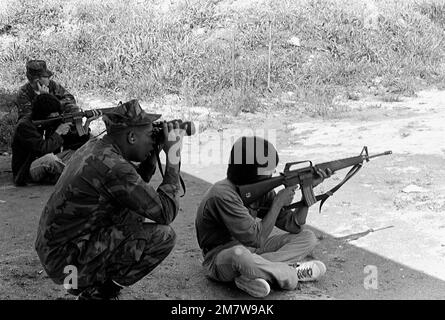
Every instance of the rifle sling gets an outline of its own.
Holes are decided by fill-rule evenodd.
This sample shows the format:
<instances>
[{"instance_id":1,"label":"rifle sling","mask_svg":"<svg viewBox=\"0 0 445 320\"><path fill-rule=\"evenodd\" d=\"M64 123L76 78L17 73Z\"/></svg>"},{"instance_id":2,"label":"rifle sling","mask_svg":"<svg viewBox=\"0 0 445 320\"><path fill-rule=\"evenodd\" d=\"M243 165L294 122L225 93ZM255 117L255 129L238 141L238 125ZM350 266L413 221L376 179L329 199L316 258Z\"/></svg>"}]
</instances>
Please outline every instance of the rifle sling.
<instances>
[{"instance_id":1,"label":"rifle sling","mask_svg":"<svg viewBox=\"0 0 445 320\"><path fill-rule=\"evenodd\" d=\"M321 204L320 202L319 212L321 212L321 209L326 200L331 196L338 190L351 178L361 169L363 164L361 163L357 163L359 164L354 165L351 169L346 175L344 179L337 185L330 190L320 196Z\"/></svg>"},{"instance_id":2,"label":"rifle sling","mask_svg":"<svg viewBox=\"0 0 445 320\"><path fill-rule=\"evenodd\" d=\"M157 161L158 165L162 178L164 178L164 172L162 170L161 160L160 159L158 150L155 150L156 154ZM179 175L181 186L183 190L183 194L179 197L183 197L185 195L186 191L186 186L184 181L180 173L179 174ZM182 163L179 163L179 167L181 164Z\"/></svg>"}]
</instances>

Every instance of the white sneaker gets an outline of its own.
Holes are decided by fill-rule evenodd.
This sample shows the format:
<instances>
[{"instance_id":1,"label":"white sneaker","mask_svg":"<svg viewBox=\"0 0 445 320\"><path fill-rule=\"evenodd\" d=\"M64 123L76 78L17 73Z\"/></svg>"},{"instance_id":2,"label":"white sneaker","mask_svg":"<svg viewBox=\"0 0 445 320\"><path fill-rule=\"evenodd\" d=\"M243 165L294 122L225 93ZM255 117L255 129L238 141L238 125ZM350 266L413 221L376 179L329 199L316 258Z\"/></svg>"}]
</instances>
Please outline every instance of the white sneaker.
<instances>
[{"instance_id":1,"label":"white sneaker","mask_svg":"<svg viewBox=\"0 0 445 320\"><path fill-rule=\"evenodd\" d=\"M292 265L296 269L298 280L304 282L309 281L313 281L318 279L325 274L326 270L326 267L323 262L322 262L318 260L313 260L311 261L303 262Z\"/></svg>"},{"instance_id":2,"label":"white sneaker","mask_svg":"<svg viewBox=\"0 0 445 320\"><path fill-rule=\"evenodd\" d=\"M266 280L259 278L254 279L250 279L244 276L240 276L236 278L235 279L235 283L238 288L246 292L252 296L254 297L261 298L266 297L270 292L270 286Z\"/></svg>"}]
</instances>

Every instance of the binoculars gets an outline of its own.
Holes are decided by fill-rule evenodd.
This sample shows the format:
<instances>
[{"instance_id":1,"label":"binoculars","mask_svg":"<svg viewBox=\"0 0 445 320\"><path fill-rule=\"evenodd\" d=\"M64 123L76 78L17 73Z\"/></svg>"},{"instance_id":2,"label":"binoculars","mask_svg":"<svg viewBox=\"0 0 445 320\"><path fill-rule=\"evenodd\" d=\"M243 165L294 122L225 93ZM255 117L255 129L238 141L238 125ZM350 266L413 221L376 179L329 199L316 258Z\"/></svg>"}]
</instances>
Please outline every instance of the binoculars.
<instances>
[{"instance_id":1,"label":"binoculars","mask_svg":"<svg viewBox=\"0 0 445 320\"><path fill-rule=\"evenodd\" d=\"M153 132L152 137L156 144L160 144L164 142L163 123L164 122L154 122L153 125ZM190 136L195 134L195 127L193 122L189 121L183 121L180 119L174 119L176 120L167 121L167 125L171 123L174 125L174 123L178 121L180 129L184 129L183 130L187 127L185 134L186 136Z\"/></svg>"}]
</instances>

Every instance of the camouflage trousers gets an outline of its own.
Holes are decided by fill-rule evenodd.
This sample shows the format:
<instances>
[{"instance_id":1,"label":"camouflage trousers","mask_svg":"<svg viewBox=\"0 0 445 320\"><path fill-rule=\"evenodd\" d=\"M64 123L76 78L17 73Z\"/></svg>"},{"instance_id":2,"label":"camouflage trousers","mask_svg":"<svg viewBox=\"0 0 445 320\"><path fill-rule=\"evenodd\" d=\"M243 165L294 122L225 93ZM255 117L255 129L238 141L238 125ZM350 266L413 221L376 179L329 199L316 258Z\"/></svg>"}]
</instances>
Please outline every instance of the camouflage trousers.
<instances>
[{"instance_id":1,"label":"camouflage trousers","mask_svg":"<svg viewBox=\"0 0 445 320\"><path fill-rule=\"evenodd\" d=\"M110 227L100 229L66 246L53 255L53 259L61 259L61 261L48 261L48 265L58 265L56 272L47 274L57 283L63 283L61 275L61 268L69 264L75 266L77 270L77 285L80 290L112 280L123 286L128 286L134 284L155 269L169 254L175 245L176 235L173 229L167 225L143 222L144 218L131 211L126 211L124 221Z\"/></svg>"}]
</instances>

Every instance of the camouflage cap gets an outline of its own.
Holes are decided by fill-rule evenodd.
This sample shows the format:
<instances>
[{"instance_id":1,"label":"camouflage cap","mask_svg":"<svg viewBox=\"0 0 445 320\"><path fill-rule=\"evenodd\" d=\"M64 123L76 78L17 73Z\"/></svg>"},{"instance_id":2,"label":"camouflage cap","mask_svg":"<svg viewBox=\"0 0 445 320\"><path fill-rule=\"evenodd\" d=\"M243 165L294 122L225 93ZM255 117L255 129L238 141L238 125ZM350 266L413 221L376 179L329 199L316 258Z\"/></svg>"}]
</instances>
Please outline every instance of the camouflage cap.
<instances>
[{"instance_id":1,"label":"camouflage cap","mask_svg":"<svg viewBox=\"0 0 445 320\"><path fill-rule=\"evenodd\" d=\"M107 132L115 131L129 127L143 126L151 124L162 116L159 114L153 114L145 112L141 107L138 100L134 99L124 103L120 102L118 106L111 112L104 114L102 118L106 126Z\"/></svg>"},{"instance_id":2,"label":"camouflage cap","mask_svg":"<svg viewBox=\"0 0 445 320\"><path fill-rule=\"evenodd\" d=\"M26 63L26 73L31 76L36 77L50 77L54 74L49 70L47 69L46 62L42 60L31 60Z\"/></svg>"}]
</instances>

